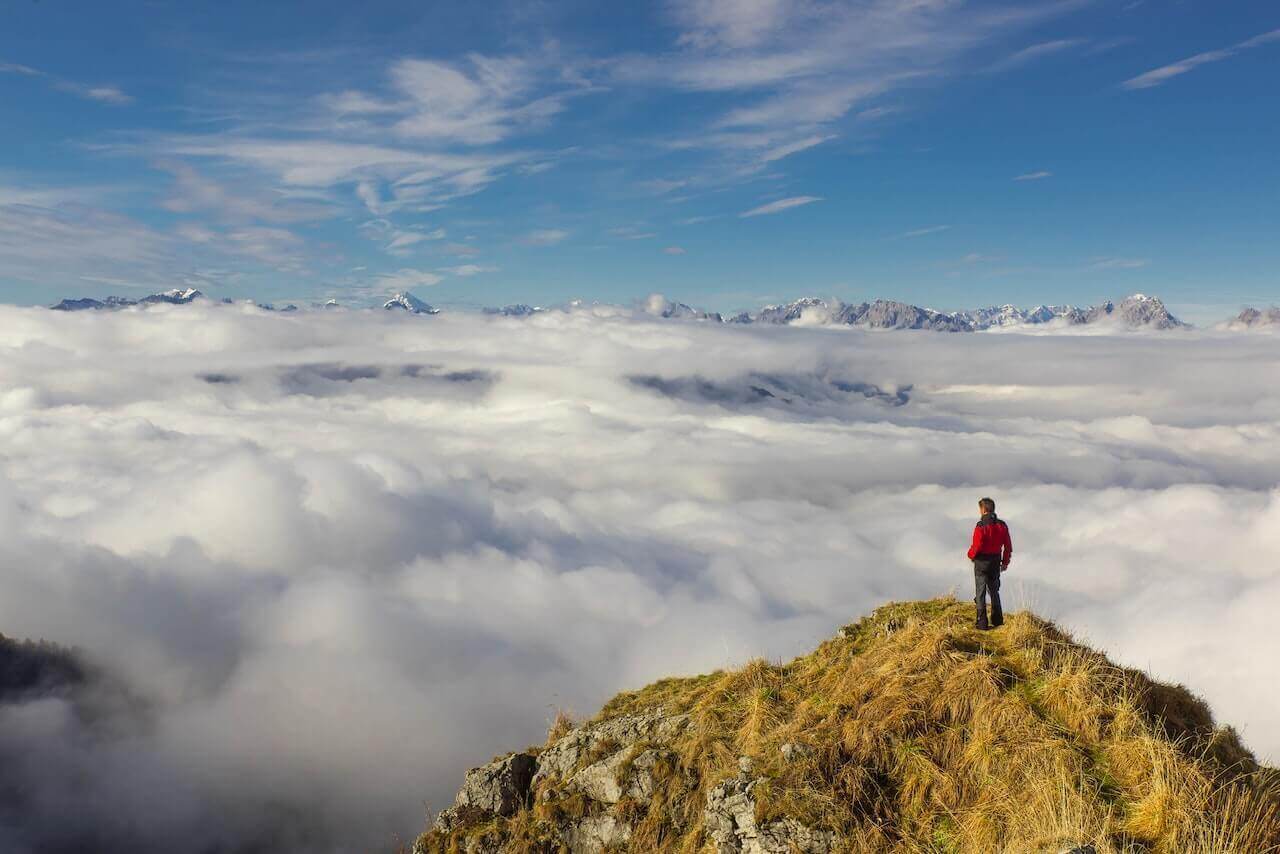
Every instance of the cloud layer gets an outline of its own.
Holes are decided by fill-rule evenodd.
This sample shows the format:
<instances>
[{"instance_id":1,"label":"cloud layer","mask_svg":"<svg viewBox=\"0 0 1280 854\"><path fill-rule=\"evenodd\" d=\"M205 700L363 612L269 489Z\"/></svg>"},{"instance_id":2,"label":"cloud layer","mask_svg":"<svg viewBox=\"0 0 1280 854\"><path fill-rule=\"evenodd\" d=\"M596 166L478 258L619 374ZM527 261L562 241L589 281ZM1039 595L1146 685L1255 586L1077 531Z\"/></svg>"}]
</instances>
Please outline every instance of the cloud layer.
<instances>
[{"instance_id":1,"label":"cloud layer","mask_svg":"<svg viewBox=\"0 0 1280 854\"><path fill-rule=\"evenodd\" d=\"M540 739L556 707L590 715L612 693L669 674L798 653L882 601L968 591L970 572L963 559L977 496L995 494L1015 536L1008 598L1060 618L1121 660L1193 687L1264 756L1280 759L1280 667L1268 651L1280 588L1279 398L1267 391L1280 364L1270 340L1256 336L958 336L789 328L730 328L649 318L634 311L600 306L523 318L340 311L276 315L245 306L196 305L80 315L0 307L0 632L75 644L140 699L123 711L86 717L61 698L0 706L0 757L26 794L0 811L0 849L77 843L101 850L262 847L280 851L335 851L384 845L423 826L423 806L444 806L469 764Z\"/></svg>"}]
</instances>

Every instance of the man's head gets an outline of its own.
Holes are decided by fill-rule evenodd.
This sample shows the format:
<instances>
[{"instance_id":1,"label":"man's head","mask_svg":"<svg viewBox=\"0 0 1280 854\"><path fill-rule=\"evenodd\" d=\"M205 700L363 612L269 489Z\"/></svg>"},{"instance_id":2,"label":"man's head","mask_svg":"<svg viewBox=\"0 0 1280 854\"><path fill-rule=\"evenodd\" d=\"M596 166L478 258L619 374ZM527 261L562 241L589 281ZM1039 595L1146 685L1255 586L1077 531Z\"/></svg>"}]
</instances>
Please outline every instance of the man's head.
<instances>
[{"instance_id":1,"label":"man's head","mask_svg":"<svg viewBox=\"0 0 1280 854\"><path fill-rule=\"evenodd\" d=\"M988 497L984 497L979 500L978 504L981 515L994 514L995 510L995 503L993 499Z\"/></svg>"}]
</instances>

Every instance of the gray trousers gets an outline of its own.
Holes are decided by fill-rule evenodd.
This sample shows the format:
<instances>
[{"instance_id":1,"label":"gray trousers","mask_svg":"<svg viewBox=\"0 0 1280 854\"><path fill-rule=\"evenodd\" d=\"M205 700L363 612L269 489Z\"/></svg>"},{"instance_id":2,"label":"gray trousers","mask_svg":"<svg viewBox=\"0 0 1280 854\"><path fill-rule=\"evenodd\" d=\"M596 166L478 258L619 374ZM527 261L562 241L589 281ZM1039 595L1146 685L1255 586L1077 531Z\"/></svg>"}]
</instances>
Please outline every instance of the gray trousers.
<instances>
[{"instance_id":1,"label":"gray trousers","mask_svg":"<svg viewBox=\"0 0 1280 854\"><path fill-rule=\"evenodd\" d=\"M1000 585L1000 563L998 559L980 558L973 560L975 584L976 627L981 629L1003 625L1002 607L999 593ZM988 594L991 601L990 623L988 624L987 605Z\"/></svg>"}]
</instances>

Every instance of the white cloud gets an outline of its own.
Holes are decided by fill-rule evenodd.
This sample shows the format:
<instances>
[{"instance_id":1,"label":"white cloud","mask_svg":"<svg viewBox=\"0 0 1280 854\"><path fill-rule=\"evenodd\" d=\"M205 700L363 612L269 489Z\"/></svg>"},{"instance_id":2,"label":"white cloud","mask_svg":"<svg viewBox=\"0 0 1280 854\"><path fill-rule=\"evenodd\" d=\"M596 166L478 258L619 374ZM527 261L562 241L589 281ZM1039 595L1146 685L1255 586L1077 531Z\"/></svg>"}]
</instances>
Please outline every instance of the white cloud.
<instances>
[{"instance_id":1,"label":"white cloud","mask_svg":"<svg viewBox=\"0 0 1280 854\"><path fill-rule=\"evenodd\" d=\"M441 248L444 253L451 255L461 257L474 257L481 254L481 250L477 247L470 244L457 242L445 243Z\"/></svg>"},{"instance_id":2,"label":"white cloud","mask_svg":"<svg viewBox=\"0 0 1280 854\"><path fill-rule=\"evenodd\" d=\"M65 79L33 67L14 63L0 62L0 73L11 73L34 78L40 78L48 85L58 90L91 100L117 106L132 103L134 99L116 86L104 85L91 86Z\"/></svg>"},{"instance_id":3,"label":"white cloud","mask_svg":"<svg viewBox=\"0 0 1280 854\"><path fill-rule=\"evenodd\" d=\"M498 272L499 268L495 266L491 266L472 264L465 264L454 266L441 268L441 272L446 272L461 277L469 277L486 273Z\"/></svg>"},{"instance_id":4,"label":"white cloud","mask_svg":"<svg viewBox=\"0 0 1280 854\"><path fill-rule=\"evenodd\" d=\"M386 90L382 94L348 90L322 95L316 102L342 120L357 120L355 127L380 130L400 138L466 146L486 146L542 126L562 111L568 98L591 90L589 85L573 75L562 57L538 55L496 57L471 53L458 62L409 57L395 59L388 64ZM530 164L534 171L545 166Z\"/></svg>"},{"instance_id":5,"label":"white cloud","mask_svg":"<svg viewBox=\"0 0 1280 854\"><path fill-rule=\"evenodd\" d=\"M28 66L14 63L0 62L0 73L13 73L28 76L42 76L43 72Z\"/></svg>"},{"instance_id":6,"label":"white cloud","mask_svg":"<svg viewBox=\"0 0 1280 854\"><path fill-rule=\"evenodd\" d=\"M869 100L901 87L960 73L974 49L1018 29L1029 27L1065 12L1075 3L976 7L960 3L887 1L838 3L773 0L678 0L668 5L679 31L675 49L665 53L625 55L605 65L613 79L624 84L638 82L697 92L724 92L736 95L727 111L710 117L705 132L687 137L686 144L731 154L733 162L721 164L730 180L751 176L761 168L760 152L784 151L801 141L831 136L832 126ZM725 129L746 129L751 132L726 134ZM867 118L878 115L868 107Z\"/></svg>"},{"instance_id":7,"label":"white cloud","mask_svg":"<svg viewBox=\"0 0 1280 854\"><path fill-rule=\"evenodd\" d=\"M400 292L410 290L416 287L431 287L443 281L443 277L431 271L407 268L403 268L394 272L377 275L377 282L380 287L388 291L396 291Z\"/></svg>"},{"instance_id":8,"label":"white cloud","mask_svg":"<svg viewBox=\"0 0 1280 854\"><path fill-rule=\"evenodd\" d=\"M739 214L742 218L779 213L790 209L824 200L820 197L810 196L798 196L778 200L761 205Z\"/></svg>"},{"instance_id":9,"label":"white cloud","mask_svg":"<svg viewBox=\"0 0 1280 854\"><path fill-rule=\"evenodd\" d=\"M678 246L667 246L662 250L664 254L677 256L686 254L686 250L682 247Z\"/></svg>"},{"instance_id":10,"label":"white cloud","mask_svg":"<svg viewBox=\"0 0 1280 854\"><path fill-rule=\"evenodd\" d=\"M0 306L0 628L80 646L148 703L146 720L104 720L89 734L61 699L0 706L0 745L8 782L31 799L21 823L0 823L0 848L39 849L4 834L45 833L45 843L104 828L127 850L179 850L198 837L223 850L362 851L421 829L424 807L447 804L468 768L496 753L542 741L550 706L590 715L613 693L665 675L700 672L759 656L786 660L882 602L964 590L973 498L993 493L1012 527L1016 553L1004 590L1011 606L1030 604L1120 660L1196 690L1266 758L1280 759L1280 663L1271 655L1280 569L1259 557L1280 550L1280 398L1273 394L1274 340L1196 332L1169 336L1059 337L861 333L664 321L610 305L541 314L531 324L446 313L421 323L384 311L280 315L212 304L157 311L77 315ZM767 399L752 386L787 388Z\"/></svg>"},{"instance_id":11,"label":"white cloud","mask_svg":"<svg viewBox=\"0 0 1280 854\"><path fill-rule=\"evenodd\" d=\"M995 72L1011 70L1031 63L1044 57L1060 53L1086 44L1088 40L1075 38L1046 41L1031 45L1016 52L991 66L989 70Z\"/></svg>"},{"instance_id":12,"label":"white cloud","mask_svg":"<svg viewBox=\"0 0 1280 854\"><path fill-rule=\"evenodd\" d=\"M1162 84L1172 78L1189 72L1200 66L1228 59L1244 51L1270 43L1280 41L1280 28L1253 37L1227 48L1204 52L1174 63L1154 69L1124 81L1120 86L1130 90L1151 88Z\"/></svg>"},{"instance_id":13,"label":"white cloud","mask_svg":"<svg viewBox=\"0 0 1280 854\"><path fill-rule=\"evenodd\" d=\"M939 225L910 230L896 236L900 239L911 239L945 231L951 229L952 225Z\"/></svg>"},{"instance_id":14,"label":"white cloud","mask_svg":"<svg viewBox=\"0 0 1280 854\"><path fill-rule=\"evenodd\" d=\"M790 2L786 0L690 0L673 5L678 19L687 28L680 38L684 44L710 48L734 48L753 47L768 39L796 16L806 14L809 4Z\"/></svg>"},{"instance_id":15,"label":"white cloud","mask_svg":"<svg viewBox=\"0 0 1280 854\"><path fill-rule=\"evenodd\" d=\"M645 231L635 226L624 226L610 229L609 235L623 239L635 240L652 239L658 235L650 231Z\"/></svg>"},{"instance_id":16,"label":"white cloud","mask_svg":"<svg viewBox=\"0 0 1280 854\"><path fill-rule=\"evenodd\" d=\"M1013 178L1014 181L1032 181L1045 179L1053 176L1052 172L1044 170L1040 170L1018 175Z\"/></svg>"},{"instance_id":17,"label":"white cloud","mask_svg":"<svg viewBox=\"0 0 1280 854\"><path fill-rule=\"evenodd\" d=\"M760 156L761 161L767 163L782 159L796 153L812 148L837 137L832 134L826 135L814 135L766 150Z\"/></svg>"},{"instance_id":18,"label":"white cloud","mask_svg":"<svg viewBox=\"0 0 1280 854\"><path fill-rule=\"evenodd\" d=\"M440 240L445 238L446 234L445 229L439 228L427 232L393 229L384 248L390 254L400 256L411 254L412 247L422 242Z\"/></svg>"},{"instance_id":19,"label":"white cloud","mask_svg":"<svg viewBox=\"0 0 1280 854\"><path fill-rule=\"evenodd\" d=\"M528 232L522 237L521 242L530 246L550 246L560 243L569 236L569 232L562 229L548 228L550 229L538 229Z\"/></svg>"},{"instance_id":20,"label":"white cloud","mask_svg":"<svg viewBox=\"0 0 1280 854\"><path fill-rule=\"evenodd\" d=\"M1139 269L1148 266L1150 262L1149 259L1137 258L1111 257L1102 257L1094 260L1090 265L1092 269L1102 270L1105 269Z\"/></svg>"},{"instance_id":21,"label":"white cloud","mask_svg":"<svg viewBox=\"0 0 1280 854\"><path fill-rule=\"evenodd\" d=\"M323 219L334 215L333 205L309 199L297 199L275 190L228 185L203 174L189 164L179 161L167 161L157 164L160 169L173 175L173 182L166 197L161 202L161 206L169 211L186 214L208 214L220 221L234 223L254 222L291 223Z\"/></svg>"},{"instance_id":22,"label":"white cloud","mask_svg":"<svg viewBox=\"0 0 1280 854\"><path fill-rule=\"evenodd\" d=\"M78 90L80 94L89 99L113 105L123 105L131 103L134 99L115 86L96 86L94 87L83 87Z\"/></svg>"}]
</instances>

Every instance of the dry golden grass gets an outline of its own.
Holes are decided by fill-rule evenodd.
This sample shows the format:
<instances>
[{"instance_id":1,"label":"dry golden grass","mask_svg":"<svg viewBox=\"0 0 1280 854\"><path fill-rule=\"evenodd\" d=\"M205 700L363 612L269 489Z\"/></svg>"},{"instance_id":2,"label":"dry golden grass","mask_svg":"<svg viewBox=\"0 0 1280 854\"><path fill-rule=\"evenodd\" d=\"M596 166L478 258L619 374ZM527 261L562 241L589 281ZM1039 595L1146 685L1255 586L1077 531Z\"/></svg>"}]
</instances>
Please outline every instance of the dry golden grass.
<instances>
[{"instance_id":1,"label":"dry golden grass","mask_svg":"<svg viewBox=\"0 0 1280 854\"><path fill-rule=\"evenodd\" d=\"M736 671L663 681L611 699L596 720L652 710L690 714L691 724L673 748L677 758L661 769L653 799L643 804L625 799L610 811L633 827L629 851L697 852L709 849L701 815L707 790L738 773L738 756L752 756L759 823L787 818L837 833L842 850L853 852L1057 852L1063 845L1092 843L1100 854L1280 854L1280 772L1259 767L1230 728L1216 728L1206 705L1183 688L1156 683L1140 672L1121 669L1030 612L1012 613L1002 629L984 633L971 628L971 605L950 598L887 605L785 666L757 660ZM461 851L468 836L503 840L508 851L556 852L556 825L605 808L548 782L531 807L509 820L419 838L417 851ZM811 748L786 761L780 747L790 741ZM569 722L557 720L551 737L563 734Z\"/></svg>"}]
</instances>

